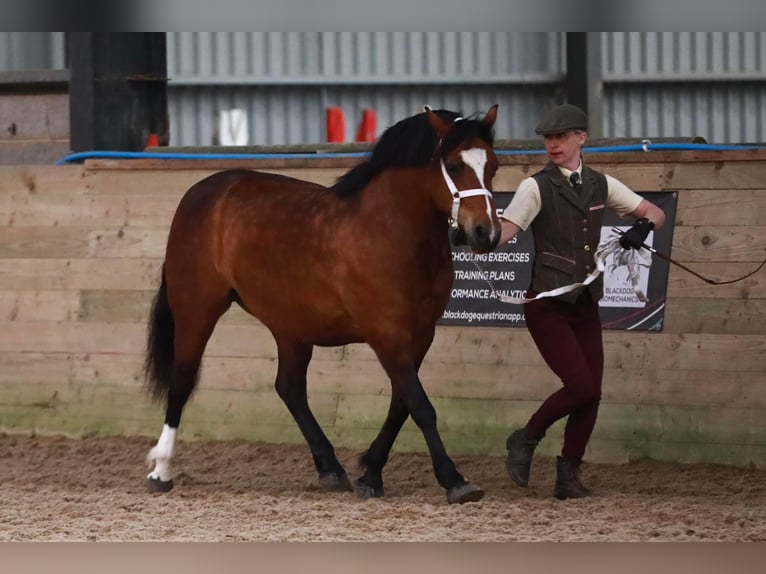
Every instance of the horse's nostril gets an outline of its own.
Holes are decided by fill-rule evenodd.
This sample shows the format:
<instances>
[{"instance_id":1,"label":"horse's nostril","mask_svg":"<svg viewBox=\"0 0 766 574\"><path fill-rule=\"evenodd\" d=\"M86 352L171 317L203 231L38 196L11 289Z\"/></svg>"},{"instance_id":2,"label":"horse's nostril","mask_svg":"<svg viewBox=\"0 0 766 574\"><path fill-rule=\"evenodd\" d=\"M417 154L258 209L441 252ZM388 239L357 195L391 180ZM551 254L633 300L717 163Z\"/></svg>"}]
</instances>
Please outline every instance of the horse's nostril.
<instances>
[{"instance_id":1,"label":"horse's nostril","mask_svg":"<svg viewBox=\"0 0 766 574\"><path fill-rule=\"evenodd\" d=\"M486 227L481 226L477 226L474 231L475 238L480 241L483 242L487 241L489 237L489 233Z\"/></svg>"}]
</instances>

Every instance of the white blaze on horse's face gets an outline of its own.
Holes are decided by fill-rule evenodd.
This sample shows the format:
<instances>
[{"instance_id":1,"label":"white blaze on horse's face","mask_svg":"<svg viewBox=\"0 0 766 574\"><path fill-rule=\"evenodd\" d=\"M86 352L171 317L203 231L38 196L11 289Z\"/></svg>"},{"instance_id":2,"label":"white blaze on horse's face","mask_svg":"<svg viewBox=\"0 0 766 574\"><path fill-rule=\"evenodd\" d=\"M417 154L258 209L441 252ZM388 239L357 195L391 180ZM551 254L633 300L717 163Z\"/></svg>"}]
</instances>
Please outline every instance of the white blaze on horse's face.
<instances>
[{"instance_id":1,"label":"white blaze on horse's face","mask_svg":"<svg viewBox=\"0 0 766 574\"><path fill-rule=\"evenodd\" d=\"M474 171L482 189L487 192L484 194L488 217L492 223L494 221L492 215L493 211L490 200L491 194L486 188L484 182L484 175L487 162L487 153L485 149L477 148L473 148L459 152L461 157L466 165ZM493 232L494 230L494 222L493 225Z\"/></svg>"},{"instance_id":2,"label":"white blaze on horse's face","mask_svg":"<svg viewBox=\"0 0 766 574\"><path fill-rule=\"evenodd\" d=\"M466 165L467 165L473 169L477 176L478 181L483 185L484 177L484 171L487 161L486 149L476 148L472 148L470 149L461 151L460 155Z\"/></svg>"},{"instance_id":3,"label":"white blaze on horse's face","mask_svg":"<svg viewBox=\"0 0 766 574\"><path fill-rule=\"evenodd\" d=\"M441 164L442 173L453 199L451 215L451 223L453 227L458 228L458 218L461 200L469 197L484 196L486 213L490 225L488 237L493 245L500 234L500 227L495 215L492 200L492 193L486 188L484 174L488 161L487 150L480 148L472 148L460 151L460 156L464 164L474 172L481 187L463 190L459 190L447 172L443 160Z\"/></svg>"}]
</instances>

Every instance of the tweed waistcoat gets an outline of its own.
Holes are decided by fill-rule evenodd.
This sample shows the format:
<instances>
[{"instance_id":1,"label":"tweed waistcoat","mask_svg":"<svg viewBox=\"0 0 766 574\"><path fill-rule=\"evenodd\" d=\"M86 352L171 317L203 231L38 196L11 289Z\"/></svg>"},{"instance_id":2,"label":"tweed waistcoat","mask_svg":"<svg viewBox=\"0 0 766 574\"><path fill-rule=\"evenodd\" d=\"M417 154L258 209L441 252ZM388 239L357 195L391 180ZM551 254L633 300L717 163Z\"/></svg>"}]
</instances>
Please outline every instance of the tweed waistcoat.
<instances>
[{"instance_id":1,"label":"tweed waistcoat","mask_svg":"<svg viewBox=\"0 0 766 574\"><path fill-rule=\"evenodd\" d=\"M582 282L595 267L594 255L600 241L601 228L608 191L606 179L604 175L586 166L582 170L582 187L579 193L575 191L556 165L549 164L533 176L537 182L541 198L541 210L531 224L536 252L533 265L531 289L537 292L543 292L574 283ZM585 288L589 290L594 301L598 301L603 293L603 277L599 277L587 287L571 291L557 298L573 304Z\"/></svg>"}]
</instances>

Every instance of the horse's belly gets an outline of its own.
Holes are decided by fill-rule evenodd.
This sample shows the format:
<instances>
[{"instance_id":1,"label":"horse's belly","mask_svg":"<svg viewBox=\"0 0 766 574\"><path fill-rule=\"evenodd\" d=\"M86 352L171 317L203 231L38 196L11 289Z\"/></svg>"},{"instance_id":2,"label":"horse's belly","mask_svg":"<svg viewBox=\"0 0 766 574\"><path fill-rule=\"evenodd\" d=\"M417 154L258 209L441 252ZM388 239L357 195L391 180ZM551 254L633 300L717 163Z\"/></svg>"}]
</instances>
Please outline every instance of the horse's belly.
<instances>
[{"instance_id":1,"label":"horse's belly","mask_svg":"<svg viewBox=\"0 0 766 574\"><path fill-rule=\"evenodd\" d=\"M275 336L322 346L336 346L364 340L357 331L351 318L340 308L320 298L300 297L293 298L283 295L279 297L262 295L258 297L242 297L242 305L246 311L262 322Z\"/></svg>"}]
</instances>

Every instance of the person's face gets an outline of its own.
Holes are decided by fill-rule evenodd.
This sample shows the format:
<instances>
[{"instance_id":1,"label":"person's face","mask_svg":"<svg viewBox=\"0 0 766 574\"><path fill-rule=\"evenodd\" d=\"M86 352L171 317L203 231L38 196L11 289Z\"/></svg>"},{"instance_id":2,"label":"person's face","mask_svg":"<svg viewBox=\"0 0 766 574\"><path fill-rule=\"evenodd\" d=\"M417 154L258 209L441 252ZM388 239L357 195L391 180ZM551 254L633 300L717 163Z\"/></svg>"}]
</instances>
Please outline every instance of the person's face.
<instances>
[{"instance_id":1,"label":"person's face","mask_svg":"<svg viewBox=\"0 0 766 574\"><path fill-rule=\"evenodd\" d=\"M587 138L587 132L579 132L569 131L564 133L554 134L548 134L544 135L544 143L546 151L550 160L554 165L572 170L576 169L580 161L580 152Z\"/></svg>"}]
</instances>

